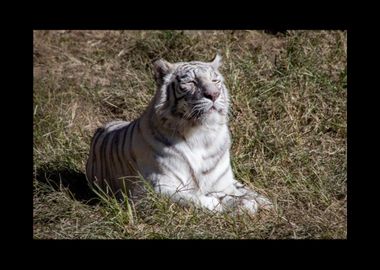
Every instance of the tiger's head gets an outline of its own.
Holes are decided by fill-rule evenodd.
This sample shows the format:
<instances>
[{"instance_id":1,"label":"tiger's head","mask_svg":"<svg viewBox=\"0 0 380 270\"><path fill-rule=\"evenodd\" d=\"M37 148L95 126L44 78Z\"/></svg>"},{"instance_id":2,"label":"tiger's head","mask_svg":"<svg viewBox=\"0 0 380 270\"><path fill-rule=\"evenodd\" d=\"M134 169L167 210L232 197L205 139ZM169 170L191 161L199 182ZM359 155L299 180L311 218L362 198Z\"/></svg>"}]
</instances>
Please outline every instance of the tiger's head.
<instances>
[{"instance_id":1,"label":"tiger's head","mask_svg":"<svg viewBox=\"0 0 380 270\"><path fill-rule=\"evenodd\" d=\"M224 83L224 79L218 69L221 64L221 55L217 55L211 62L201 62L197 61L187 62L169 63L168 61L161 59L154 62L155 77L158 88L156 96L155 105L156 112L164 119L168 119L180 126L190 122L193 126L205 124L210 125L225 122L228 113L229 101L228 91Z\"/></svg>"}]
</instances>

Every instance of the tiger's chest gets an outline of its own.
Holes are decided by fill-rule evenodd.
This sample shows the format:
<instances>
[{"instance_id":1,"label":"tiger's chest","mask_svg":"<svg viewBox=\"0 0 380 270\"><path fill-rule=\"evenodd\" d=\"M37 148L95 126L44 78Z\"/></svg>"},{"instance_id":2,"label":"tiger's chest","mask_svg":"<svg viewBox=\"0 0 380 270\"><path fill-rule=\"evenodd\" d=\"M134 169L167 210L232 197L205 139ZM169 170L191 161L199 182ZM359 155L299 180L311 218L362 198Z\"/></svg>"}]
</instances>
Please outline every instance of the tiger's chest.
<instances>
[{"instance_id":1,"label":"tiger's chest","mask_svg":"<svg viewBox=\"0 0 380 270\"><path fill-rule=\"evenodd\" d=\"M205 159L205 158L210 150L204 146L200 146L200 145L195 147L193 146L189 146L189 144L185 143L184 143L177 146L180 152L181 151L182 152L181 156L182 158L182 162L188 162L195 174L198 175L204 170L207 168L207 159Z\"/></svg>"},{"instance_id":2,"label":"tiger's chest","mask_svg":"<svg viewBox=\"0 0 380 270\"><path fill-rule=\"evenodd\" d=\"M218 132L205 132L203 133L199 132L195 135L187 138L182 142L177 145L177 149L181 152L182 162L187 163L191 169L190 168L190 173L194 173L194 176L200 181L205 178L212 177L211 169L216 169L221 163L222 165L221 159L226 157L229 161L229 157L225 155L228 151L230 146L230 138L227 129L223 129Z\"/></svg>"}]
</instances>

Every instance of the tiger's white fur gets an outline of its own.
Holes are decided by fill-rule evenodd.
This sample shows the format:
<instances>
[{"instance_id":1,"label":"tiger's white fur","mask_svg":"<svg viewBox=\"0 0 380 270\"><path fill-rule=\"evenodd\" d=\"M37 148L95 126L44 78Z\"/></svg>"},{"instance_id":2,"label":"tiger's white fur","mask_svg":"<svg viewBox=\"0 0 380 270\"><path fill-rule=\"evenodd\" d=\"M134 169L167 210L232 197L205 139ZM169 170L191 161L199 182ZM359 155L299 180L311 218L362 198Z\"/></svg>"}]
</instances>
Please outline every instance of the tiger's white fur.
<instances>
[{"instance_id":1,"label":"tiger's white fur","mask_svg":"<svg viewBox=\"0 0 380 270\"><path fill-rule=\"evenodd\" d=\"M269 208L273 205L267 198L244 186L235 180L231 169L229 152L231 141L227 123L229 104L229 95L222 76L218 70L222 60L218 54L212 62L181 62L172 64L162 59L154 63L157 86L156 94L142 116L132 122L119 121L110 123L97 130L93 138L86 168L87 177L90 183L94 182L102 188L109 186L114 193L118 194L121 190L127 191L133 198L143 194L144 190L137 180L139 174L150 183L156 192L168 196L175 201L186 205L190 203L215 211L222 211L228 209L243 209L255 214L259 207Z\"/></svg>"}]
</instances>

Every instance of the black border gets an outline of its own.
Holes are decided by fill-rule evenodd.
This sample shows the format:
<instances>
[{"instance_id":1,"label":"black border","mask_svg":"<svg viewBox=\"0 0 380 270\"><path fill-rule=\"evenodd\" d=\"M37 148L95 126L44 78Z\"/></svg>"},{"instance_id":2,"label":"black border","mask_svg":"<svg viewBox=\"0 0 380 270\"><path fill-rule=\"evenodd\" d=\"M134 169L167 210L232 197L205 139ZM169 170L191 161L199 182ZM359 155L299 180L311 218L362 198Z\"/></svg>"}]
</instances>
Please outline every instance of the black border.
<instances>
[{"instance_id":1,"label":"black border","mask_svg":"<svg viewBox=\"0 0 380 270\"><path fill-rule=\"evenodd\" d=\"M236 12L232 8L233 18L222 16L212 16L208 14L193 16L193 13L179 16L170 11L165 15L170 15L170 17L165 16L151 15L147 17L131 16L131 10L127 15L122 10L107 18L94 16L90 18L79 11L71 12L68 17L50 13L44 16L36 14L32 20L32 27L26 34L30 39L30 31L42 29L144 29L265 29L271 31L282 31L286 29L325 29L332 30L337 29L348 30L348 50L350 55L357 49L353 49L353 32L352 23L348 23L348 16L343 9L338 12L333 9L318 15L320 9L313 10L318 14L303 13L278 16L277 13L269 17L255 9L250 8L249 10ZM121 247L140 248L152 247L157 249L162 244L173 245L182 248L191 246L197 248L237 248L243 246L250 251L259 249L268 252L269 256L273 252L284 252L280 248L272 250L274 242L280 246L285 243L299 248L298 251L307 245L307 249L311 247L310 242L317 246L323 242L328 242L339 249L348 241L344 240L270 240L266 241L262 240L226 240L217 240L213 241L203 240L158 240L109 240L105 241L95 240L70 241L66 240L32 240L35 246L67 247L71 248L75 246L88 249L102 247L107 248L117 246ZM353 144L354 138L354 127L360 120L353 112L358 95L353 90L356 81L351 78L355 69L352 64L354 57L348 56L348 99L347 103L348 115L348 158L347 162L348 170L348 240L355 239L353 231L356 226L353 222L353 187L352 178L356 178L357 171L353 169L354 158L352 154L358 150ZM312 249L306 252L313 253L317 249ZM339 18L338 14L343 15L343 19ZM31 239L34 232L31 228ZM29 54L25 59L31 59ZM26 115L31 112L27 110ZM31 224L27 222L23 224Z\"/></svg>"}]
</instances>

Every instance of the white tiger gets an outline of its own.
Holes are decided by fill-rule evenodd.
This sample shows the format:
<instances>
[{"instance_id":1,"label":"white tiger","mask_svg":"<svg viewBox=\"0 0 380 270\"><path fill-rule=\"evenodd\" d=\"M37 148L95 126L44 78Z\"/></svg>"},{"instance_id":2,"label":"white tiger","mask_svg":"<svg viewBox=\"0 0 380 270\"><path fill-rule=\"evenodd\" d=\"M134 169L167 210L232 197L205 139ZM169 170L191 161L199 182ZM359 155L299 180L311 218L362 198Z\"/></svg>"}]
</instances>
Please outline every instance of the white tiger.
<instances>
[{"instance_id":1,"label":"white tiger","mask_svg":"<svg viewBox=\"0 0 380 270\"><path fill-rule=\"evenodd\" d=\"M256 213L259 207L267 209L272 207L272 203L267 198L244 186L234 179L230 163L230 155L229 151L231 143L228 125L229 95L222 76L218 70L222 58L217 54L213 61L209 62L192 61L188 62L170 63L162 59L158 60L154 63L157 91L150 104L140 118L131 122L117 121L109 123L96 131L92 141L86 168L87 177L90 183L94 182L102 188L110 187L115 194L126 191L133 197L137 197L143 190L137 181L139 173L150 184L156 192L168 196L174 201L185 205L192 204L214 211L221 211L229 209L246 210L250 213Z\"/></svg>"}]
</instances>

